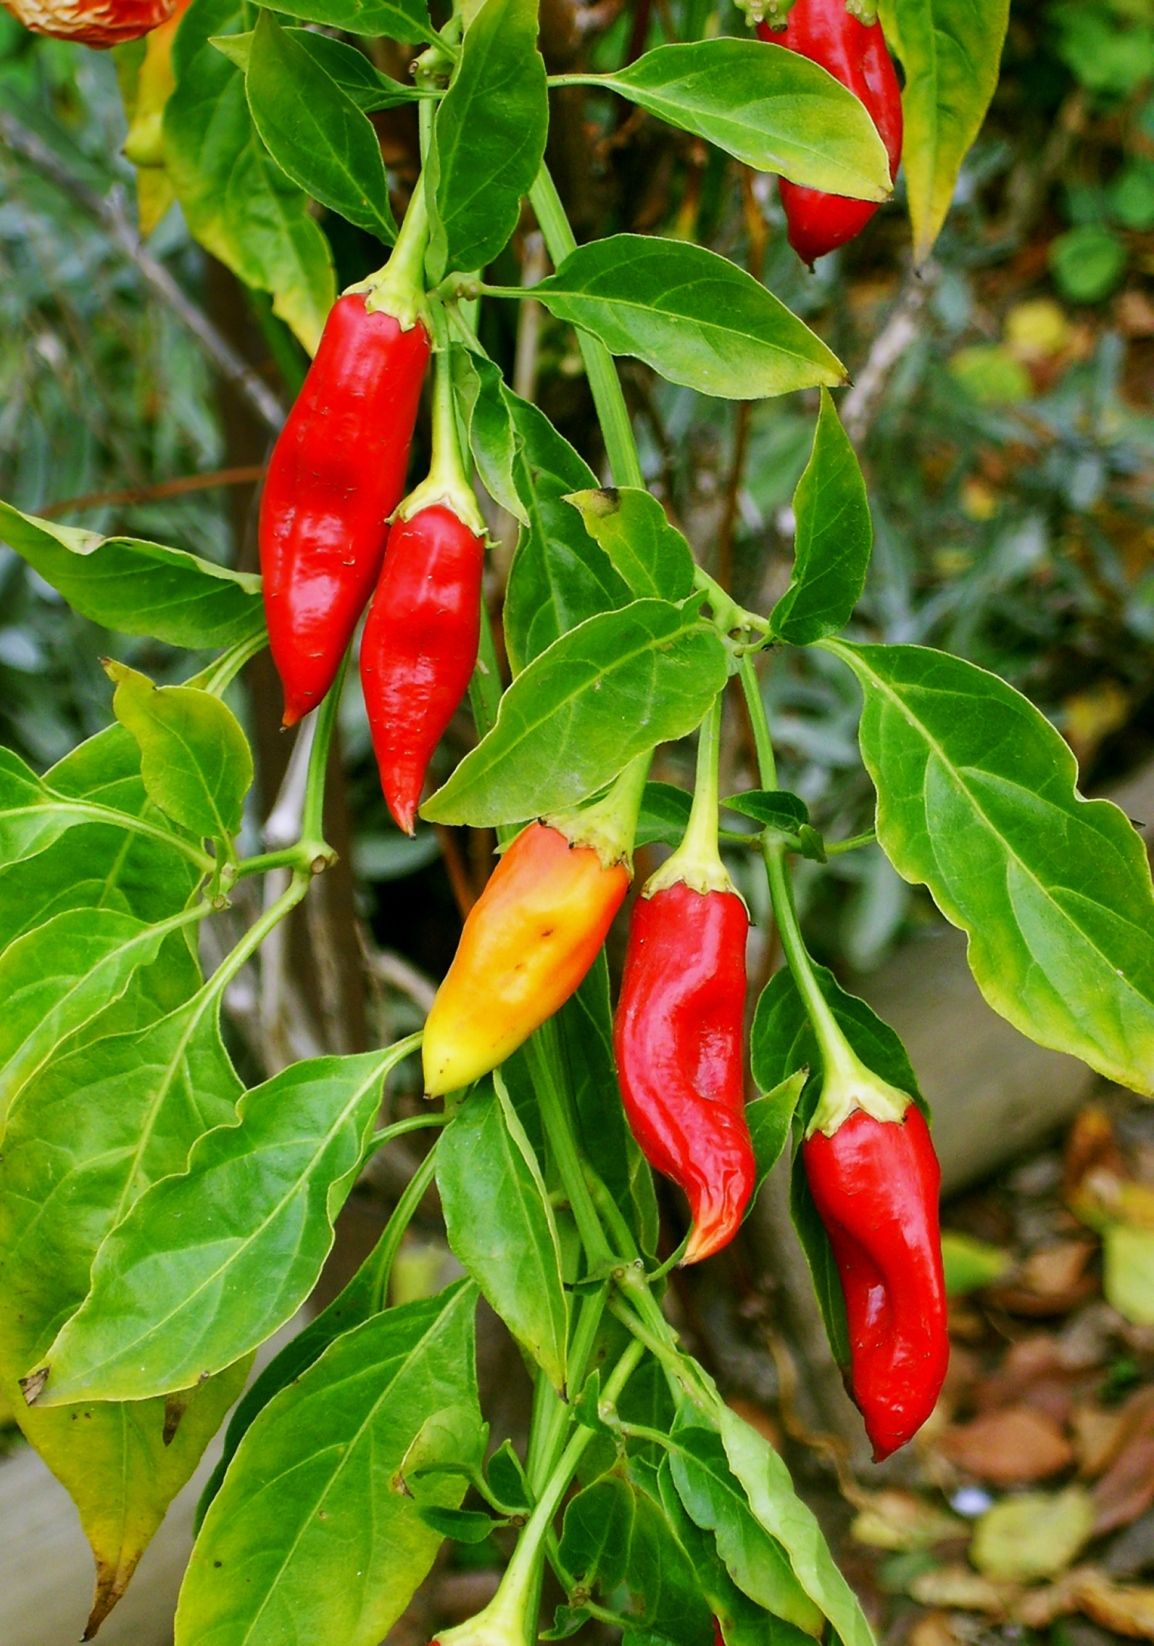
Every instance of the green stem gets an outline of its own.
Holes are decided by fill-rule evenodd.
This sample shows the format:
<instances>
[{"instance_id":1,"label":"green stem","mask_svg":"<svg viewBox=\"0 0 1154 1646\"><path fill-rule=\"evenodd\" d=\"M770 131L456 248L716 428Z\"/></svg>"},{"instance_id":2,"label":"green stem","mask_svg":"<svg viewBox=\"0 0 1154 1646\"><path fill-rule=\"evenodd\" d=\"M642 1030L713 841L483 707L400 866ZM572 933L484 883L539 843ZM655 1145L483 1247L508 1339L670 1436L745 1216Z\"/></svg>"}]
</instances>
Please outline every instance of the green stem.
<instances>
[{"instance_id":1,"label":"green stem","mask_svg":"<svg viewBox=\"0 0 1154 1646\"><path fill-rule=\"evenodd\" d=\"M586 1450L594 1437L595 1430L580 1425L573 1434L548 1478L518 1540L516 1548L494 1598L468 1629L488 1625L496 1637L506 1630L509 1641L528 1638L527 1615L537 1592L544 1544L562 1500ZM643 1345L635 1340L622 1354L605 1386L603 1399L615 1404L644 1353Z\"/></svg>"},{"instance_id":2,"label":"green stem","mask_svg":"<svg viewBox=\"0 0 1154 1646\"><path fill-rule=\"evenodd\" d=\"M644 488L644 479L626 403L612 356L601 341L578 328L577 338L605 443L606 450L615 485ZM576 242L561 200L548 169L543 165L530 191L530 200L554 266L559 264L576 249ZM518 295L532 295L531 290Z\"/></svg>"},{"instance_id":3,"label":"green stem","mask_svg":"<svg viewBox=\"0 0 1154 1646\"><path fill-rule=\"evenodd\" d=\"M609 1246L585 1179L583 1165L577 1149L568 1106L556 1074L560 1057L555 1023L549 1019L526 1043L525 1050L538 1100L546 1140L559 1174L565 1195L573 1212L591 1273L599 1273L611 1268L616 1259Z\"/></svg>"},{"instance_id":4,"label":"green stem","mask_svg":"<svg viewBox=\"0 0 1154 1646\"><path fill-rule=\"evenodd\" d=\"M606 868L624 862L630 871L638 818L653 752L648 750L633 758L613 782L604 796L592 805L571 808L548 814L544 821L561 832L574 845L587 846L595 850Z\"/></svg>"},{"instance_id":5,"label":"green stem","mask_svg":"<svg viewBox=\"0 0 1154 1646\"><path fill-rule=\"evenodd\" d=\"M723 697L719 692L700 727L693 801L687 827L680 846L649 880L641 895L648 897L681 881L702 894L734 891L733 883L722 862L718 847L719 800L719 760Z\"/></svg>"},{"instance_id":6,"label":"green stem","mask_svg":"<svg viewBox=\"0 0 1154 1646\"><path fill-rule=\"evenodd\" d=\"M212 873L218 866L215 858L204 850L161 827L149 823L144 819L95 802L69 801L46 808L42 804L32 807L15 809L9 816L19 815L20 811L42 813L46 810L82 818L86 821L104 823L147 838L168 847L191 862L203 874Z\"/></svg>"},{"instance_id":7,"label":"green stem","mask_svg":"<svg viewBox=\"0 0 1154 1646\"><path fill-rule=\"evenodd\" d=\"M219 966L203 987L202 1009L219 997L271 932L303 899L311 882L311 875L298 869L292 876L286 891L268 907Z\"/></svg>"},{"instance_id":8,"label":"green stem","mask_svg":"<svg viewBox=\"0 0 1154 1646\"><path fill-rule=\"evenodd\" d=\"M432 1182L435 1174L437 1139L419 1164L402 1192L381 1236L372 1258L371 1290L378 1310L387 1306L389 1284L396 1257L409 1225Z\"/></svg>"},{"instance_id":9,"label":"green stem","mask_svg":"<svg viewBox=\"0 0 1154 1646\"><path fill-rule=\"evenodd\" d=\"M267 633L262 625L260 632L238 641L226 650L195 679L200 688L216 696L221 696L247 662L266 648L268 644Z\"/></svg>"},{"instance_id":10,"label":"green stem","mask_svg":"<svg viewBox=\"0 0 1154 1646\"><path fill-rule=\"evenodd\" d=\"M861 1075L862 1064L850 1047L822 991L800 929L790 878L785 865L785 848L780 841L766 836L761 844L775 920L785 957L808 1014L819 1047L826 1082L853 1083ZM752 656L747 654L740 662L741 682L751 721L762 787L770 791L777 787L776 765L766 712Z\"/></svg>"},{"instance_id":11,"label":"green stem","mask_svg":"<svg viewBox=\"0 0 1154 1646\"><path fill-rule=\"evenodd\" d=\"M837 842L824 841L826 856L833 856L843 854L875 843L877 838L875 830L870 829Z\"/></svg>"},{"instance_id":12,"label":"green stem","mask_svg":"<svg viewBox=\"0 0 1154 1646\"><path fill-rule=\"evenodd\" d=\"M445 505L478 537L484 537L486 528L463 462L448 350L440 338L434 360L434 379L432 413L432 450L428 476L404 499L397 512L397 519L410 519L421 509L439 504ZM445 330L442 318L436 329L440 334Z\"/></svg>"},{"instance_id":13,"label":"green stem","mask_svg":"<svg viewBox=\"0 0 1154 1646\"><path fill-rule=\"evenodd\" d=\"M368 313L381 311L393 315L402 329L407 330L420 321L428 326L428 307L424 266L429 234L429 222L425 194L425 174L422 169L415 185L395 244L385 265L367 278L351 286L346 290L365 293L365 306ZM421 115L432 105L420 104Z\"/></svg>"},{"instance_id":14,"label":"green stem","mask_svg":"<svg viewBox=\"0 0 1154 1646\"><path fill-rule=\"evenodd\" d=\"M379 1149L398 1138L420 1130L443 1128L452 1117L442 1111L410 1117L393 1123L373 1133L363 1151L358 1171L363 1171L368 1162Z\"/></svg>"},{"instance_id":15,"label":"green stem","mask_svg":"<svg viewBox=\"0 0 1154 1646\"><path fill-rule=\"evenodd\" d=\"M347 652L335 681L318 709L313 743L310 752L301 817L299 847L311 861L331 862L334 855L324 838L324 805L327 770L332 741L339 714L340 703L348 661Z\"/></svg>"}]
</instances>

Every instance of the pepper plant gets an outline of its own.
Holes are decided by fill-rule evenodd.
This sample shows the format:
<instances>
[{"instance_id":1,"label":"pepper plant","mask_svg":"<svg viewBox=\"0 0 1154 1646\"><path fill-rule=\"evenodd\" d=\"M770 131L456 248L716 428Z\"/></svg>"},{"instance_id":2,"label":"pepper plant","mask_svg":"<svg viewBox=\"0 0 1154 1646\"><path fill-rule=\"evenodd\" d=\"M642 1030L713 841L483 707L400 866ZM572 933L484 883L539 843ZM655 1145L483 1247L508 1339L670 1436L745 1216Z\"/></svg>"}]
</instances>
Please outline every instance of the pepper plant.
<instances>
[{"instance_id":1,"label":"pepper plant","mask_svg":"<svg viewBox=\"0 0 1154 1646\"><path fill-rule=\"evenodd\" d=\"M682 1344L663 1304L673 1262L709 1261L793 1137L794 1210L830 1335L880 1456L905 1442L929 1413L946 1367L935 1170L915 1077L896 1034L809 957L789 868L862 843L821 839L799 798L780 789L762 683L787 652L818 648L861 687L861 755L877 793L876 837L896 869L968 934L970 965L987 1000L1025 1033L1142 1092L1154 1090L1154 895L1139 837L1119 810L1078 796L1072 754L1039 712L991 673L927 647L871 644L853 625L872 546L867 490L835 407L845 365L746 268L688 240L617 233L578 246L545 159L552 86L588 82L763 173L856 233L890 189L892 157L861 101L797 41L785 4L763 19L689 2L661 9L665 38L596 75L546 72L534 0L473 0L427 12L421 0L194 0L167 32L118 51L145 218L175 197L194 236L272 306L316 359L271 459L261 530L264 583L163 544L94 534L0 507L3 538L80 613L114 631L212 657L175 686L110 660L111 722L44 774L0 754L0 964L9 1004L0 1033L0 1385L27 1436L74 1497L98 1567L90 1636L120 1596L162 1515L232 1407L175 1618L177 1646L375 1646L403 1611L447 1540L495 1539L509 1557L490 1605L439 1640L509 1646L615 1623L632 1643L869 1642L867 1621L778 1455ZM303 1059L245 1087L220 1021L224 993L333 860L323 806L345 659L370 595L361 674L389 807L408 830L432 750L467 687L476 743L420 810L431 823L496 830L504 853L476 907L423 1032L376 1051ZM625 355L698 394L737 400L813 392L813 452L797 490L794 574L771 612L739 607L648 489L614 359ZM903 68L903 163L916 259L927 258L995 84L1006 15L1003 0L885 0L880 26ZM601 474L505 378L482 344L486 310L531 299L575 332L607 455ZM254 764L226 695L270 635L303 775L291 838L254 854L238 847ZM254 1351L290 1321L316 1285L340 1206L372 1156L420 1130L432 1139L376 1246L344 1290L246 1383ZM724 802L725 848L762 864L785 962L757 1000L748 1054L759 1096L741 1103L744 911L717 850L722 699L748 715L757 775ZM473 1322L482 1295L505 1324L534 1376L527 1441L490 1433L478 1400ZM461 1277L435 1296L394 1303L389 1282L410 1220L434 1182ZM602 941L625 898L636 841L674 846L635 910L616 1029ZM395 211L371 113L413 103L420 124L421 176ZM475 548L498 510L520 523L497 639L480 604ZM382 242L381 263L339 297L317 206ZM263 913L213 968L201 935L254 879L266 884ZM528 289L489 279L530 214L553 267ZM434 461L402 504L405 458L431 353ZM420 1048L427 1110L379 1124L384 1081ZM687 1192L692 1218L680 1249L660 1248L652 1163ZM654 751L700 730L695 795L649 781ZM408 47L409 79L384 74L371 41ZM853 29L880 27L860 3Z\"/></svg>"}]
</instances>

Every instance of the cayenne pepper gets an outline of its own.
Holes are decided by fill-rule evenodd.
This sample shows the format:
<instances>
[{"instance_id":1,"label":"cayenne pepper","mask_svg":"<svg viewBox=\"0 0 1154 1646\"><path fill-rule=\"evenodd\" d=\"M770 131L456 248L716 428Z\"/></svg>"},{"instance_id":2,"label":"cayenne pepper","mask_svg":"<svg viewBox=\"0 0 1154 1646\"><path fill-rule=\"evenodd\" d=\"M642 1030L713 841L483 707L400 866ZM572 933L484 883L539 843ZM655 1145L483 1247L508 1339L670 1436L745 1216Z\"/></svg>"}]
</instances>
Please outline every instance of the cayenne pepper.
<instances>
[{"instance_id":1,"label":"cayenne pepper","mask_svg":"<svg viewBox=\"0 0 1154 1646\"><path fill-rule=\"evenodd\" d=\"M758 36L792 50L820 65L858 97L874 121L889 158L891 182L896 177L901 155L903 128L900 86L879 22L864 24L847 10L844 0L796 0L781 29L764 22L757 25ZM834 195L779 178L779 192L785 212L790 244L807 265L854 238L868 223L878 208L878 203Z\"/></svg>"},{"instance_id":2,"label":"cayenne pepper","mask_svg":"<svg viewBox=\"0 0 1154 1646\"><path fill-rule=\"evenodd\" d=\"M285 692L283 724L290 727L319 703L329 689L378 576L388 533L388 520L402 496L410 446L431 345L425 320L422 275L427 223L420 187L412 198L397 244L385 270L345 292L330 311L317 353L273 451L262 492L259 526L260 557L271 649Z\"/></svg>"},{"instance_id":3,"label":"cayenne pepper","mask_svg":"<svg viewBox=\"0 0 1154 1646\"><path fill-rule=\"evenodd\" d=\"M849 1392L862 1413L877 1462L910 1440L933 1410L948 1368L949 1348L938 1208L940 1169L925 1120L915 1102L863 1069L855 1100L833 1099L828 1082L800 1153L809 1189L831 1244L845 1304L850 1349Z\"/></svg>"},{"instance_id":4,"label":"cayenne pepper","mask_svg":"<svg viewBox=\"0 0 1154 1646\"><path fill-rule=\"evenodd\" d=\"M410 835L430 758L468 688L478 653L484 552L484 524L462 466L446 354L438 354L435 380L433 448L430 475L397 510L379 582L362 637L360 660L362 686L385 799L398 826Z\"/></svg>"},{"instance_id":5,"label":"cayenne pepper","mask_svg":"<svg viewBox=\"0 0 1154 1646\"><path fill-rule=\"evenodd\" d=\"M683 1263L699 1262L727 1244L738 1230L756 1181L756 1167L744 1105L743 1048L748 914L720 859L717 844L717 760L721 699L703 723L698 754L698 779L689 823L681 846L644 886L633 912L613 1035L625 1112L636 1141L650 1164L678 1184L688 1198L693 1224Z\"/></svg>"}]
</instances>

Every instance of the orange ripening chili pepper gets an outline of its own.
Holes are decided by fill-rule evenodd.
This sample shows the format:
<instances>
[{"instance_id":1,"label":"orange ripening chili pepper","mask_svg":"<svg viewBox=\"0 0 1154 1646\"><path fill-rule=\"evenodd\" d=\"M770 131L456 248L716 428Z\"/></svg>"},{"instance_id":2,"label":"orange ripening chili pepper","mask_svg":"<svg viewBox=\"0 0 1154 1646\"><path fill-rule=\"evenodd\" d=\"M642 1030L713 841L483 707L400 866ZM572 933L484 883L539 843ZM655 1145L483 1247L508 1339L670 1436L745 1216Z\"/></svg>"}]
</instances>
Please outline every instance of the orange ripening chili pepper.
<instances>
[{"instance_id":1,"label":"orange ripening chili pepper","mask_svg":"<svg viewBox=\"0 0 1154 1646\"><path fill-rule=\"evenodd\" d=\"M466 920L456 955L437 993L426 1023L423 1046L425 1092L432 1097L466 1086L501 1063L574 993L593 963L625 895L631 874L625 861L606 861L595 846L574 844L560 828L537 821L521 832L504 854Z\"/></svg>"},{"instance_id":2,"label":"orange ripening chili pepper","mask_svg":"<svg viewBox=\"0 0 1154 1646\"><path fill-rule=\"evenodd\" d=\"M900 1117L882 1119L855 1107L830 1134L816 1129L802 1144L802 1159L810 1191L832 1247L845 1303L851 1355L849 1390L861 1412L878 1462L911 1439L933 1410L948 1368L949 1347L938 1211L940 1171L925 1119L915 1104L909 1101Z\"/></svg>"},{"instance_id":3,"label":"orange ripening chili pepper","mask_svg":"<svg viewBox=\"0 0 1154 1646\"><path fill-rule=\"evenodd\" d=\"M331 309L316 356L274 449L262 493L259 528L260 557L271 649L285 692L284 725L291 726L325 697L375 584L384 554L389 520L403 493L410 444L430 349L430 336L419 318L406 328L392 313L367 307L368 292L351 290Z\"/></svg>"},{"instance_id":4,"label":"orange ripening chili pepper","mask_svg":"<svg viewBox=\"0 0 1154 1646\"><path fill-rule=\"evenodd\" d=\"M845 0L796 0L782 29L774 29L768 22L757 25L759 37L794 51L821 66L859 98L873 119L888 154L891 181L896 177L901 155L903 129L901 91L880 23L864 24L846 10ZM834 195L779 178L779 191L785 212L790 244L807 265L854 238L874 216L878 203Z\"/></svg>"}]
</instances>

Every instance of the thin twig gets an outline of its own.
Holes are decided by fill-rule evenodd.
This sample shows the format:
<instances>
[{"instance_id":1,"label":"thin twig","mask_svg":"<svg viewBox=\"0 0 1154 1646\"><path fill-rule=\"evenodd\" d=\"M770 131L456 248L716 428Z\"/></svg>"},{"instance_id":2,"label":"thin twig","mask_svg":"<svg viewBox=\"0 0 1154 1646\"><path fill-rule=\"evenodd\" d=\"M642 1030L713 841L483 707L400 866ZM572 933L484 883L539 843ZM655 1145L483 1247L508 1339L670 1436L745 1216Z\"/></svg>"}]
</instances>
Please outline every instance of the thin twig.
<instances>
[{"instance_id":1,"label":"thin twig","mask_svg":"<svg viewBox=\"0 0 1154 1646\"><path fill-rule=\"evenodd\" d=\"M243 465L217 470L211 473L182 476L145 486L86 494L43 506L40 510L41 518L55 518L90 508L109 506L130 506L221 487L256 484L265 472L264 465Z\"/></svg>"},{"instance_id":2,"label":"thin twig","mask_svg":"<svg viewBox=\"0 0 1154 1646\"><path fill-rule=\"evenodd\" d=\"M113 241L135 265L145 282L153 289L191 331L223 377L235 386L272 433L280 432L286 411L279 399L224 338L205 314L192 302L167 269L142 244L125 211L121 189L114 189L106 201L71 174L53 150L12 116L0 112L0 133L13 152L30 161L83 211L104 226Z\"/></svg>"},{"instance_id":3,"label":"thin twig","mask_svg":"<svg viewBox=\"0 0 1154 1646\"><path fill-rule=\"evenodd\" d=\"M881 331L875 337L864 365L857 374L853 386L842 400L840 409L843 425L856 446L863 440L876 415L890 373L919 335L921 313L936 283L936 272L932 264L919 271L910 270Z\"/></svg>"}]
</instances>

